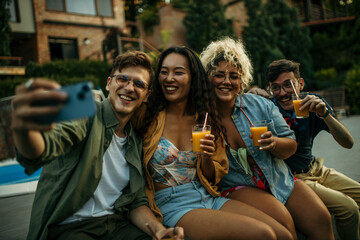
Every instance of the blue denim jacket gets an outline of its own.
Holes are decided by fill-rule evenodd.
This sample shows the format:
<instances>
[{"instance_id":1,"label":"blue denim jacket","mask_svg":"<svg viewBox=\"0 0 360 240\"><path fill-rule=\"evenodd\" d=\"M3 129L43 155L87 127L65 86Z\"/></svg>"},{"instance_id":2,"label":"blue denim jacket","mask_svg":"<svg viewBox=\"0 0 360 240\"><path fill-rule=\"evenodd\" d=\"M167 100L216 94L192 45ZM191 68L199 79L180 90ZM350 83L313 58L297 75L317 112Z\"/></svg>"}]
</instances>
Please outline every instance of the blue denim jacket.
<instances>
[{"instance_id":1,"label":"blue denim jacket","mask_svg":"<svg viewBox=\"0 0 360 240\"><path fill-rule=\"evenodd\" d=\"M289 127L280 113L277 107L269 100L254 94L247 93L237 97L232 117L235 124L247 148L251 155L263 172L269 184L269 186L273 195L284 204L285 204L293 189L294 183L294 179L292 174L285 162L281 159L277 159L268 151L261 151L255 148L252 139L248 136L251 134L249 122L245 116L240 110L240 102L243 109L252 122L259 120L267 120L268 130L270 130L274 136L295 139L294 133ZM242 186L251 186L256 187L256 185L249 174L246 174L241 164L237 162L233 156L227 150L227 156L229 160L229 172L218 185L223 187Z\"/></svg>"}]
</instances>

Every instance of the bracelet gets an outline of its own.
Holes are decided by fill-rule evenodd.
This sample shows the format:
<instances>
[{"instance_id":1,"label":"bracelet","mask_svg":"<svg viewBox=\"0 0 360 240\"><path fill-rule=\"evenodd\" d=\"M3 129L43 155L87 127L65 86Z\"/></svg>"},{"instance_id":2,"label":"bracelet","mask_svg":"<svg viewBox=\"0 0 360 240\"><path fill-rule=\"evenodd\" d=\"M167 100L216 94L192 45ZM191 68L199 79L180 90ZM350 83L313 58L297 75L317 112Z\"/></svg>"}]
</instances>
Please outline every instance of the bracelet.
<instances>
[{"instance_id":1,"label":"bracelet","mask_svg":"<svg viewBox=\"0 0 360 240\"><path fill-rule=\"evenodd\" d=\"M324 115L322 116L318 116L320 115L316 114L319 118L324 119L330 114L330 112L326 107L326 111Z\"/></svg>"}]
</instances>

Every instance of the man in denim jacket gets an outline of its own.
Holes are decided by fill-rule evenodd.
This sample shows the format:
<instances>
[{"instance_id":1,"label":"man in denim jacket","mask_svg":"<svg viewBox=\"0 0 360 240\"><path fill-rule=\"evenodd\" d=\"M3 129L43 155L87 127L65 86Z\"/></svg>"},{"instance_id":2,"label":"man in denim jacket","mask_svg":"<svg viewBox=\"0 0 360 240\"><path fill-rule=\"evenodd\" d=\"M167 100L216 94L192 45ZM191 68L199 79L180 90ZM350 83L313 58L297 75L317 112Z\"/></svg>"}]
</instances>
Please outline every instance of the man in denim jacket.
<instances>
[{"instance_id":1,"label":"man in denim jacket","mask_svg":"<svg viewBox=\"0 0 360 240\"><path fill-rule=\"evenodd\" d=\"M148 201L144 189L145 180L143 175L141 158L142 152L142 141L136 135L132 127L128 122L134 112L149 96L152 76L151 63L149 58L145 53L134 51L119 56L114 60L113 69L107 80L106 88L109 92L108 98L102 102L96 104L97 111L94 117L56 124L38 124L34 118L39 118L57 113L67 98L66 94L58 91L48 91L60 87L56 82L43 79L37 79L17 87L13 103L14 109L13 113L12 126L18 161L26 168L26 172L30 174L40 167L44 166L39 182L32 211L28 239L151 239L151 228L158 238L168 235L173 235L174 230L165 228L156 218L148 207ZM34 107L33 103L38 101L58 101L60 105L49 107ZM178 229L178 239L183 237L183 229Z\"/></svg>"}]
</instances>

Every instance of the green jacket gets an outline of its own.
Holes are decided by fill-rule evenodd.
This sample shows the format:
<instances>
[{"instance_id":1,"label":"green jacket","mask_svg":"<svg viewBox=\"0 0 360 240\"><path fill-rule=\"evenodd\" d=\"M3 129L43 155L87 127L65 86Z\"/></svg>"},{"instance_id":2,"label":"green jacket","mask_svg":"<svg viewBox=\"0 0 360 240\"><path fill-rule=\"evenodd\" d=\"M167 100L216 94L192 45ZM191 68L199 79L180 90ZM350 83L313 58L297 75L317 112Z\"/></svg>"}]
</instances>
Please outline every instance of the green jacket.
<instances>
[{"instance_id":1,"label":"green jacket","mask_svg":"<svg viewBox=\"0 0 360 240\"><path fill-rule=\"evenodd\" d=\"M34 161L29 161L17 153L17 160L25 167L25 171L28 175L32 173L42 166L44 166L38 183L31 215L29 231L27 239L31 240L46 239L49 226L58 224L68 217L72 216L79 209L88 201L95 191L101 178L102 170L103 156L111 141L114 133L118 126L118 122L108 101L107 99L97 105L97 114L92 118L58 124L54 130L43 133L46 145L45 150L41 157ZM125 158L129 164L130 174L130 183L124 190L123 194L116 200L114 207L118 212L130 211L142 205L148 205L148 201L144 191L145 181L142 169L142 143L141 139L137 137L131 125L129 123L125 129L128 137Z\"/></svg>"}]
</instances>

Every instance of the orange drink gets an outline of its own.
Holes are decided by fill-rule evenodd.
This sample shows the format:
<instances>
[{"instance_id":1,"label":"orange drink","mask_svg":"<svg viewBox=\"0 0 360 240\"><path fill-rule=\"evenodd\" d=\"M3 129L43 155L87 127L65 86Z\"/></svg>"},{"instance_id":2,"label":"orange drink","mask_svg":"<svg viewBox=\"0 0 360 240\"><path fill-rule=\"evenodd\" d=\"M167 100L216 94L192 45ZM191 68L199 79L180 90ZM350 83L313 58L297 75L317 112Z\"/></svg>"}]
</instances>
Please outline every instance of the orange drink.
<instances>
[{"instance_id":1,"label":"orange drink","mask_svg":"<svg viewBox=\"0 0 360 240\"><path fill-rule=\"evenodd\" d=\"M300 96L293 95L293 104L296 117L297 118L304 118L309 117L309 110L308 108L301 111L299 108L301 107L301 101L309 94L306 92L302 92L298 95Z\"/></svg>"},{"instance_id":2,"label":"orange drink","mask_svg":"<svg viewBox=\"0 0 360 240\"><path fill-rule=\"evenodd\" d=\"M309 116L309 109L306 109L302 111L299 109L301 106L300 102L303 100L293 100L294 110L295 110L296 118L304 118Z\"/></svg>"},{"instance_id":3,"label":"orange drink","mask_svg":"<svg viewBox=\"0 0 360 240\"><path fill-rule=\"evenodd\" d=\"M206 125L204 130L202 124L197 124L193 126L192 133L193 148L193 152L203 152L203 151L200 147L200 139L205 139L205 135L207 134L211 134L211 127L210 125Z\"/></svg>"},{"instance_id":4,"label":"orange drink","mask_svg":"<svg viewBox=\"0 0 360 240\"><path fill-rule=\"evenodd\" d=\"M256 126L250 127L250 129L254 145L255 146L262 146L263 144L258 142L259 139L261 139L261 135L268 131L267 125L267 121L266 120L263 120L259 121L255 121L254 124Z\"/></svg>"}]
</instances>

